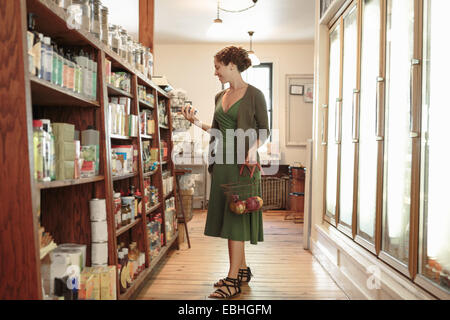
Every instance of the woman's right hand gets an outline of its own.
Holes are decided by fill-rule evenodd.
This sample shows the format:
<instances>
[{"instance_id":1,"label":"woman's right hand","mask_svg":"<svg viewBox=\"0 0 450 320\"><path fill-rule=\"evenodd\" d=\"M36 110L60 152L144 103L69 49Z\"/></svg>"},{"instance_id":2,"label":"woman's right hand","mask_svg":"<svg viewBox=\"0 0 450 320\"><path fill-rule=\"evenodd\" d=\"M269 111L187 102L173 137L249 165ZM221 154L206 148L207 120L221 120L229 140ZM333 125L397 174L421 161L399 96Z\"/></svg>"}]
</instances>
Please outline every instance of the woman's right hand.
<instances>
[{"instance_id":1,"label":"woman's right hand","mask_svg":"<svg viewBox=\"0 0 450 320\"><path fill-rule=\"evenodd\" d=\"M186 106L182 106L182 108L181 112L184 117L189 121L192 123L193 123L196 121L198 121L198 119L195 115L195 110L191 105L190 107L190 111L188 107L190 105L184 105Z\"/></svg>"}]
</instances>

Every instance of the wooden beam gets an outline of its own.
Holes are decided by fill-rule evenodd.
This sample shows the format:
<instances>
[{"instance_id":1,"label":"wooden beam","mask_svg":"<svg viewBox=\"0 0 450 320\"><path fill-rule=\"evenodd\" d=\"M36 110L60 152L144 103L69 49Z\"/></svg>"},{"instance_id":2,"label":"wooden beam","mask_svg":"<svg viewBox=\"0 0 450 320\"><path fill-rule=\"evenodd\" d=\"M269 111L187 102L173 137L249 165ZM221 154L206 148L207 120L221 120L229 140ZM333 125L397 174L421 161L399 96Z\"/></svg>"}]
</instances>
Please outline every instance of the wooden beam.
<instances>
[{"instance_id":1,"label":"wooden beam","mask_svg":"<svg viewBox=\"0 0 450 320\"><path fill-rule=\"evenodd\" d=\"M16 1L0 0L0 67L1 71L0 76L0 137L0 201L1 205L0 214L0 299L41 299L39 246L37 232L37 219L33 198L36 194L33 178L30 173L33 172L33 163L32 116L26 45L26 5L25 0Z\"/></svg>"},{"instance_id":2,"label":"wooden beam","mask_svg":"<svg viewBox=\"0 0 450 320\"><path fill-rule=\"evenodd\" d=\"M154 52L154 0L139 0L139 42L150 49L153 54Z\"/></svg>"}]
</instances>

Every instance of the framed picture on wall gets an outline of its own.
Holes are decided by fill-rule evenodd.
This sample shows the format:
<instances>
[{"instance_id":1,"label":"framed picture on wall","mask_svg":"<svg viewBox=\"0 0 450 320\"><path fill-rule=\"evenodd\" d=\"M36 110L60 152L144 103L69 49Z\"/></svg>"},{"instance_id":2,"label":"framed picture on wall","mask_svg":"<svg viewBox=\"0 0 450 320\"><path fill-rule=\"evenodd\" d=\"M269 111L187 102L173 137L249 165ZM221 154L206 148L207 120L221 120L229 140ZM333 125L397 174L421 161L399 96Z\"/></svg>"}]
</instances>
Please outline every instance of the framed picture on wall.
<instances>
[{"instance_id":1,"label":"framed picture on wall","mask_svg":"<svg viewBox=\"0 0 450 320\"><path fill-rule=\"evenodd\" d=\"M303 87L305 87L304 99L305 103L313 103L313 84L307 84Z\"/></svg>"},{"instance_id":2,"label":"framed picture on wall","mask_svg":"<svg viewBox=\"0 0 450 320\"><path fill-rule=\"evenodd\" d=\"M293 95L304 95L304 86L302 85L290 85L290 94Z\"/></svg>"}]
</instances>

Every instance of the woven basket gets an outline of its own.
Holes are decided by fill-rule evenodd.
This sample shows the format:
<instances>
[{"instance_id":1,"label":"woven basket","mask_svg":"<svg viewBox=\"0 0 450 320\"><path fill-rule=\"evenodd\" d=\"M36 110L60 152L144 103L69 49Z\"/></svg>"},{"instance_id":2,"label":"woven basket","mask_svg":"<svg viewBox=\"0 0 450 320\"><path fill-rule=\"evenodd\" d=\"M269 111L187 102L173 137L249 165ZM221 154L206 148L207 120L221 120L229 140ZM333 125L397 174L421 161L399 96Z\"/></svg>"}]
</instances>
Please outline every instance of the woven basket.
<instances>
[{"instance_id":1,"label":"woven basket","mask_svg":"<svg viewBox=\"0 0 450 320\"><path fill-rule=\"evenodd\" d=\"M192 219L193 215L193 201L194 189L192 188L193 189L183 190L179 190L181 198L182 198L184 214L186 219L186 222L188 222ZM176 197L177 201L177 218L178 218L180 222L182 222L183 216L181 211L181 207L179 199L179 197Z\"/></svg>"}]
</instances>

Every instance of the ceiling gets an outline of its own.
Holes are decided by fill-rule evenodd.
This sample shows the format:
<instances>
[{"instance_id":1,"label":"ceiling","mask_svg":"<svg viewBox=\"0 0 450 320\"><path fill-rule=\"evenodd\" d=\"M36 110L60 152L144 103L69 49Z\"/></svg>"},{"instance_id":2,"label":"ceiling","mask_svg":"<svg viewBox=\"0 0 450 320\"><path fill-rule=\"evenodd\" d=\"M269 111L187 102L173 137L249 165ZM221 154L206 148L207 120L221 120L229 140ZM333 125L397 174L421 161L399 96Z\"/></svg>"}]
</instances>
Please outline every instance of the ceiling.
<instances>
[{"instance_id":1,"label":"ceiling","mask_svg":"<svg viewBox=\"0 0 450 320\"><path fill-rule=\"evenodd\" d=\"M314 39L315 0L258 0L256 6L246 11L239 13L228 13L221 10L219 14L227 31L224 35L211 37L207 36L208 29L217 15L217 0L155 0L155 43L167 44L186 43L202 43L245 42L249 40L248 31L254 31L253 42L258 43L275 43L308 41ZM101 0L110 10L110 23L119 24L129 31L136 38L138 34L138 23L137 19L139 7L139 0L127 0L127 7L123 9L123 0ZM233 5L244 6L248 3L252 4L252 0L221 0L221 7L228 8Z\"/></svg>"}]
</instances>

